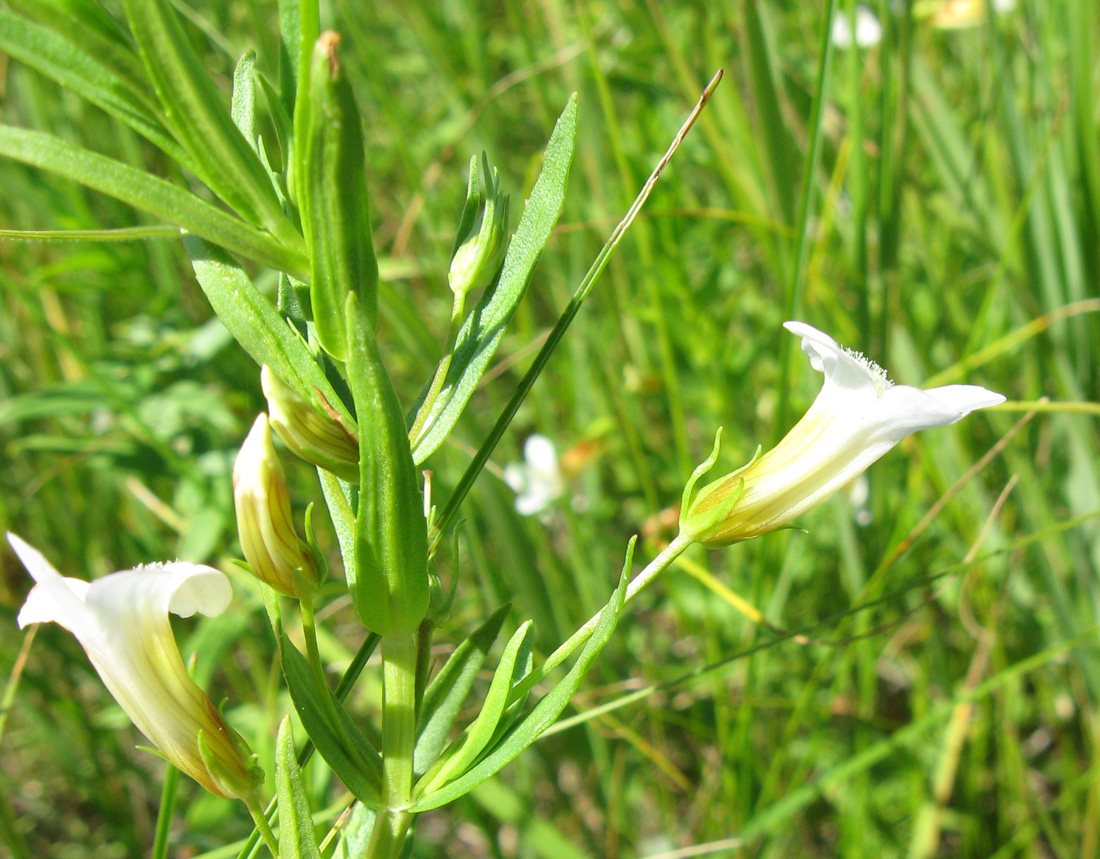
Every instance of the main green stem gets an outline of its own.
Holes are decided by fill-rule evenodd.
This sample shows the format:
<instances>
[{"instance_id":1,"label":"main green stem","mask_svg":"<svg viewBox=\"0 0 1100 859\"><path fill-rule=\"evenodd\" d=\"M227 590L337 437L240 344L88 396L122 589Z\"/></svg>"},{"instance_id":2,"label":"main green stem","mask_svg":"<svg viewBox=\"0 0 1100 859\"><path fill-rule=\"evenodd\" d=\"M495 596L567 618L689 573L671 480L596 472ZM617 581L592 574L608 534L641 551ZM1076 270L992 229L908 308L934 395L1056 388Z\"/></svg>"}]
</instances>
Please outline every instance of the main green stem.
<instances>
[{"instance_id":1,"label":"main green stem","mask_svg":"<svg viewBox=\"0 0 1100 859\"><path fill-rule=\"evenodd\" d=\"M372 836L366 852L366 859L399 859L413 816L405 810L410 805L413 783L413 755L416 738L416 680L418 651L417 636L414 632L404 636L384 638L382 642L383 680L382 755L383 759L382 794L383 807L376 814Z\"/></svg>"}]
</instances>

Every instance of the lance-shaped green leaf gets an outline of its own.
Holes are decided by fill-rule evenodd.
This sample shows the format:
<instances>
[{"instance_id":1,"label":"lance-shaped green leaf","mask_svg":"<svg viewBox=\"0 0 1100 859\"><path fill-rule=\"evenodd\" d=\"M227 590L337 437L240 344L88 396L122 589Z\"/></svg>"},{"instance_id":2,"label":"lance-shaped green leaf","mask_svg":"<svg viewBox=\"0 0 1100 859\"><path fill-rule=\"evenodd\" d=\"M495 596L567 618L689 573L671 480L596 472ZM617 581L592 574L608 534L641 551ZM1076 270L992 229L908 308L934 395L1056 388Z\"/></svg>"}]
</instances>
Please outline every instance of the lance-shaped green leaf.
<instances>
[{"instance_id":1,"label":"lance-shaped green leaf","mask_svg":"<svg viewBox=\"0 0 1100 859\"><path fill-rule=\"evenodd\" d=\"M7 157L72 180L113 197L235 253L276 269L304 277L308 267L304 255L288 248L256 229L175 185L118 161L90 151L48 134L7 126L0 126L0 156Z\"/></svg>"},{"instance_id":2,"label":"lance-shaped green leaf","mask_svg":"<svg viewBox=\"0 0 1100 859\"><path fill-rule=\"evenodd\" d=\"M511 604L505 604L491 615L469 638L459 644L426 690L420 708L418 737L414 753L414 773L423 773L436 759L446 743L447 735L499 633Z\"/></svg>"},{"instance_id":3,"label":"lance-shaped green leaf","mask_svg":"<svg viewBox=\"0 0 1100 859\"><path fill-rule=\"evenodd\" d=\"M234 70L230 108L231 118L252 149L256 152L255 107L255 85L254 70L257 53L253 50L248 50L241 56Z\"/></svg>"},{"instance_id":4,"label":"lance-shaped green leaf","mask_svg":"<svg viewBox=\"0 0 1100 859\"><path fill-rule=\"evenodd\" d=\"M438 448L454 426L494 355L505 330L532 277L534 269L560 214L573 155L576 130L577 98L575 94L570 99L555 127L547 146L543 167L528 199L515 233L510 242L496 287L488 290L463 324L456 341L450 366L439 394L428 404L423 399L418 406L429 408L427 417L414 422L420 428L412 442L414 459L418 465Z\"/></svg>"},{"instance_id":5,"label":"lance-shaped green leaf","mask_svg":"<svg viewBox=\"0 0 1100 859\"><path fill-rule=\"evenodd\" d=\"M323 408L320 398L339 411L350 426L354 427L351 417L297 331L280 315L270 300L260 293L243 269L230 257L208 243L194 236L186 236L184 242L198 281L220 320L239 343L259 365L268 365L283 382L293 388L304 400Z\"/></svg>"},{"instance_id":6,"label":"lance-shaped green leaf","mask_svg":"<svg viewBox=\"0 0 1100 859\"><path fill-rule=\"evenodd\" d=\"M517 671L524 675L530 653L531 622L527 621L519 628L506 645L483 703L475 720L452 745L450 749L431 767L418 784L418 789L427 794L464 772L474 763L493 738L505 710L510 692L513 687Z\"/></svg>"},{"instance_id":7,"label":"lance-shaped green leaf","mask_svg":"<svg viewBox=\"0 0 1100 859\"><path fill-rule=\"evenodd\" d=\"M144 91L145 69L127 32L96 0L6 0L6 7L68 39L78 41L83 50L111 68L118 77L134 83L141 81ZM151 103L156 103L155 96L150 87L148 93Z\"/></svg>"},{"instance_id":8,"label":"lance-shaped green leaf","mask_svg":"<svg viewBox=\"0 0 1100 859\"><path fill-rule=\"evenodd\" d=\"M530 712L524 717L472 767L452 781L429 793L414 792L415 801L408 811L416 813L439 807L462 796L497 773L539 738L558 718L578 688L588 670L614 631L624 604L635 539L632 539L618 586L601 612L592 634L574 664L564 678L534 706ZM520 683L517 691L522 695L530 681L526 680Z\"/></svg>"},{"instance_id":9,"label":"lance-shaped green leaf","mask_svg":"<svg viewBox=\"0 0 1100 859\"><path fill-rule=\"evenodd\" d=\"M380 806L379 791L381 780L381 758L369 741L360 731L341 703L335 699L328 688L317 683L306 658L295 648L280 624L277 628L281 666L294 706L311 741L327 764L357 799L372 808Z\"/></svg>"},{"instance_id":10,"label":"lance-shaped green leaf","mask_svg":"<svg viewBox=\"0 0 1100 859\"><path fill-rule=\"evenodd\" d=\"M321 859L306 794L301 781L301 774L296 758L290 716L281 721L277 737L275 762L276 766L276 786L279 815L279 859Z\"/></svg>"},{"instance_id":11,"label":"lance-shaped green leaf","mask_svg":"<svg viewBox=\"0 0 1100 859\"><path fill-rule=\"evenodd\" d=\"M310 298L313 319L321 346L338 361L347 361L346 297L354 291L373 331L377 321L378 268L373 248L362 132L355 98L335 50L341 37L328 30L315 43L309 68L310 82L308 97L298 104L295 126L299 150L296 156L296 195L311 262Z\"/></svg>"},{"instance_id":12,"label":"lance-shaped green leaf","mask_svg":"<svg viewBox=\"0 0 1100 859\"><path fill-rule=\"evenodd\" d=\"M288 247L299 251L304 245L301 236L284 213L266 171L256 153L234 123L223 102L222 96L192 48L178 15L169 0L125 0L126 16L148 72L175 136L192 157L200 176L220 198L251 222L261 224Z\"/></svg>"},{"instance_id":13,"label":"lance-shaped green leaf","mask_svg":"<svg viewBox=\"0 0 1100 859\"><path fill-rule=\"evenodd\" d=\"M118 119L153 143L186 168L191 168L191 158L176 142L158 118L159 107L152 93L144 90L134 78L124 76L103 62L97 54L88 51L51 29L31 22L19 16L0 10L0 50L27 65Z\"/></svg>"},{"instance_id":14,"label":"lance-shaped green leaf","mask_svg":"<svg viewBox=\"0 0 1100 859\"><path fill-rule=\"evenodd\" d=\"M347 298L348 348L348 376L356 412L360 417L360 487L356 523L354 575L347 583L363 624L384 637L412 633L426 615L429 602L426 520L400 404L379 354L372 327L354 291Z\"/></svg>"}]
</instances>

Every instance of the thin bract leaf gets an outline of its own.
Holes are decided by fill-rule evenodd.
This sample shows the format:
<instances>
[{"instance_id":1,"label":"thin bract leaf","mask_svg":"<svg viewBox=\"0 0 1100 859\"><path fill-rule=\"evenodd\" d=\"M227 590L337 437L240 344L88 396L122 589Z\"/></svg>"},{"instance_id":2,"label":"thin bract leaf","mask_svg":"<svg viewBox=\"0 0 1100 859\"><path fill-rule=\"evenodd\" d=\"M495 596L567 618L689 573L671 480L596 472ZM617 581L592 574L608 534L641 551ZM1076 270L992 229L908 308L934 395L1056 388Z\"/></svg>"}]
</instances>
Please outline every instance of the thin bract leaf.
<instances>
[{"instance_id":1,"label":"thin bract leaf","mask_svg":"<svg viewBox=\"0 0 1100 859\"><path fill-rule=\"evenodd\" d=\"M277 737L275 763L277 768L275 776L279 815L279 859L321 859L307 799L301 780L301 773L297 763L290 717L282 719Z\"/></svg>"},{"instance_id":2,"label":"thin bract leaf","mask_svg":"<svg viewBox=\"0 0 1100 859\"><path fill-rule=\"evenodd\" d=\"M496 610L471 636L456 647L453 653L425 691L419 714L420 724L414 755L414 773L423 773L435 760L446 742L447 735L478 674L499 634L510 607L510 602Z\"/></svg>"},{"instance_id":3,"label":"thin bract leaf","mask_svg":"<svg viewBox=\"0 0 1100 859\"><path fill-rule=\"evenodd\" d=\"M373 808L379 808L379 788L381 781L381 760L377 752L357 727L342 705L332 695L327 687L320 687L315 682L307 660L292 643L280 625L278 629L280 658L284 676L296 711L314 746L328 765L358 800Z\"/></svg>"},{"instance_id":4,"label":"thin bract leaf","mask_svg":"<svg viewBox=\"0 0 1100 859\"><path fill-rule=\"evenodd\" d=\"M359 426L359 501L356 513L355 562L345 570L354 604L365 626L384 637L405 635L416 629L427 613L429 598L426 521L400 404L380 355L369 320L354 291L347 296L348 376L357 414L363 416Z\"/></svg>"},{"instance_id":5,"label":"thin bract leaf","mask_svg":"<svg viewBox=\"0 0 1100 859\"><path fill-rule=\"evenodd\" d=\"M261 224L290 248L304 251L304 240L284 213L263 165L224 107L220 93L194 51L175 9L168 0L125 0L126 16L173 133L195 161L199 175L219 197L253 223Z\"/></svg>"},{"instance_id":6,"label":"thin bract leaf","mask_svg":"<svg viewBox=\"0 0 1100 859\"><path fill-rule=\"evenodd\" d=\"M193 169L190 157L176 142L157 117L159 107L151 94L136 84L133 78L124 77L102 62L101 57L88 51L56 32L0 9L0 51L25 64L98 107L122 122L154 144L187 169Z\"/></svg>"},{"instance_id":7,"label":"thin bract leaf","mask_svg":"<svg viewBox=\"0 0 1100 859\"><path fill-rule=\"evenodd\" d=\"M254 70L257 53L253 50L249 50L242 55L234 69L233 86L230 109L232 120L252 149L257 152L255 122L255 85Z\"/></svg>"},{"instance_id":8,"label":"thin bract leaf","mask_svg":"<svg viewBox=\"0 0 1100 859\"><path fill-rule=\"evenodd\" d=\"M521 654L531 635L531 622L527 621L519 627L506 646L478 715L475 720L452 746L450 754L445 756L424 776L420 790L427 793L446 783L451 776L461 774L475 761L492 739L505 709L518 662L522 663Z\"/></svg>"},{"instance_id":9,"label":"thin bract leaf","mask_svg":"<svg viewBox=\"0 0 1100 859\"><path fill-rule=\"evenodd\" d=\"M568 673L483 759L464 774L441 788L417 799L409 811L421 812L442 806L465 794L494 775L532 744L556 721L576 691L592 663L597 657L615 629L624 603L634 542L632 539L619 585L602 611L593 633Z\"/></svg>"}]
</instances>

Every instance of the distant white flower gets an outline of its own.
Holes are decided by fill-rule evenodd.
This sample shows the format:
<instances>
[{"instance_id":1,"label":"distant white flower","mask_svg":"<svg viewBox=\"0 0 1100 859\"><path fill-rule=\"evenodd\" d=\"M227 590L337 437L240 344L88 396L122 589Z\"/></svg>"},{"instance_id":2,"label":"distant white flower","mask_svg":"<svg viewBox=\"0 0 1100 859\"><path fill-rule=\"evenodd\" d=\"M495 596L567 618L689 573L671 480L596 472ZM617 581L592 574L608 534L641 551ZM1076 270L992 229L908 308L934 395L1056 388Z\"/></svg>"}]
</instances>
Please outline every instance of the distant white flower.
<instances>
[{"instance_id":1,"label":"distant white flower","mask_svg":"<svg viewBox=\"0 0 1100 859\"><path fill-rule=\"evenodd\" d=\"M870 494L870 483L865 473L854 478L848 486L848 499L852 509L852 516L856 525L864 527L870 524L874 518L869 506Z\"/></svg>"},{"instance_id":2,"label":"distant white flower","mask_svg":"<svg viewBox=\"0 0 1100 859\"><path fill-rule=\"evenodd\" d=\"M802 338L802 347L814 369L824 374L823 388L805 415L774 448L747 465L690 494L681 522L682 531L707 546L720 546L754 537L783 526L851 481L913 431L952 424L975 410L996 405L1006 400L1002 395L972 385L952 385L926 390L890 383L884 370L860 354L841 348L831 337L801 322L787 322L784 327Z\"/></svg>"},{"instance_id":3,"label":"distant white flower","mask_svg":"<svg viewBox=\"0 0 1100 859\"><path fill-rule=\"evenodd\" d=\"M503 479L517 494L515 505L517 511L522 515L529 516L543 511L565 491L565 482L553 442L545 436L533 433L526 441L524 447L524 463L510 463L504 467Z\"/></svg>"},{"instance_id":4,"label":"distant white flower","mask_svg":"<svg viewBox=\"0 0 1100 859\"><path fill-rule=\"evenodd\" d=\"M245 798L253 793L263 776L251 767L251 756L243 740L224 721L205 693L191 679L183 663L169 621L169 611L185 618L198 612L213 617L227 609L233 593L226 575L211 567L185 562L153 564L104 576L92 582L62 577L40 552L10 532L6 538L36 582L18 615L19 628L35 623L54 622L69 630L79 641L109 691L138 728L171 763L218 796Z\"/></svg>"},{"instance_id":5,"label":"distant white flower","mask_svg":"<svg viewBox=\"0 0 1100 859\"><path fill-rule=\"evenodd\" d=\"M843 50L851 47L854 42L859 48L866 48L876 45L881 41L883 30L880 22L872 10L866 4L859 4L855 11L855 33L853 38L850 19L846 12L842 11L834 17L831 33L831 39L835 47Z\"/></svg>"}]
</instances>

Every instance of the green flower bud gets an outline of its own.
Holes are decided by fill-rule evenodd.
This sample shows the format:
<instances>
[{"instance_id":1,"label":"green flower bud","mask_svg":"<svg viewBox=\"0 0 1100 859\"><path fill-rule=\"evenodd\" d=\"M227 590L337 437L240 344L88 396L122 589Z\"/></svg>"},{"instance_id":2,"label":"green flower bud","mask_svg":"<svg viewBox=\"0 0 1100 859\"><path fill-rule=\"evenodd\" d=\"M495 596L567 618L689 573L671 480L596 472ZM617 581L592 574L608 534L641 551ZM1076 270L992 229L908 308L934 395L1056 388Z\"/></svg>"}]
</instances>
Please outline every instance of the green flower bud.
<instances>
[{"instance_id":1,"label":"green flower bud","mask_svg":"<svg viewBox=\"0 0 1100 859\"><path fill-rule=\"evenodd\" d=\"M236 459L233 475L235 509L242 551L255 576L281 593L294 598L303 598L312 593L320 582L321 574L306 545L299 538L293 522L284 472L271 440L267 416L261 413L257 418Z\"/></svg>"},{"instance_id":2,"label":"green flower bud","mask_svg":"<svg viewBox=\"0 0 1100 859\"><path fill-rule=\"evenodd\" d=\"M320 344L335 360L347 361L346 295L356 293L373 329L377 320L378 267L373 247L363 138L358 109L347 76L336 53L340 35L328 30L318 38L310 60L308 97L296 107L295 130L301 161L296 172L297 198L310 259L310 299L312 316Z\"/></svg>"},{"instance_id":3,"label":"green flower bud","mask_svg":"<svg viewBox=\"0 0 1100 859\"><path fill-rule=\"evenodd\" d=\"M448 276L450 288L456 296L463 297L470 292L483 288L493 281L500 269L507 245L507 217L509 198L500 192L499 177L496 168L491 169L483 152L480 167L476 155L471 159L467 197L460 220Z\"/></svg>"},{"instance_id":4,"label":"green flower bud","mask_svg":"<svg viewBox=\"0 0 1100 859\"><path fill-rule=\"evenodd\" d=\"M357 483L359 479L359 444L357 438L335 415L322 412L305 401L292 389L281 380L266 365L261 368L261 385L268 404L271 427L290 450L303 459L331 472L345 481Z\"/></svg>"}]
</instances>

